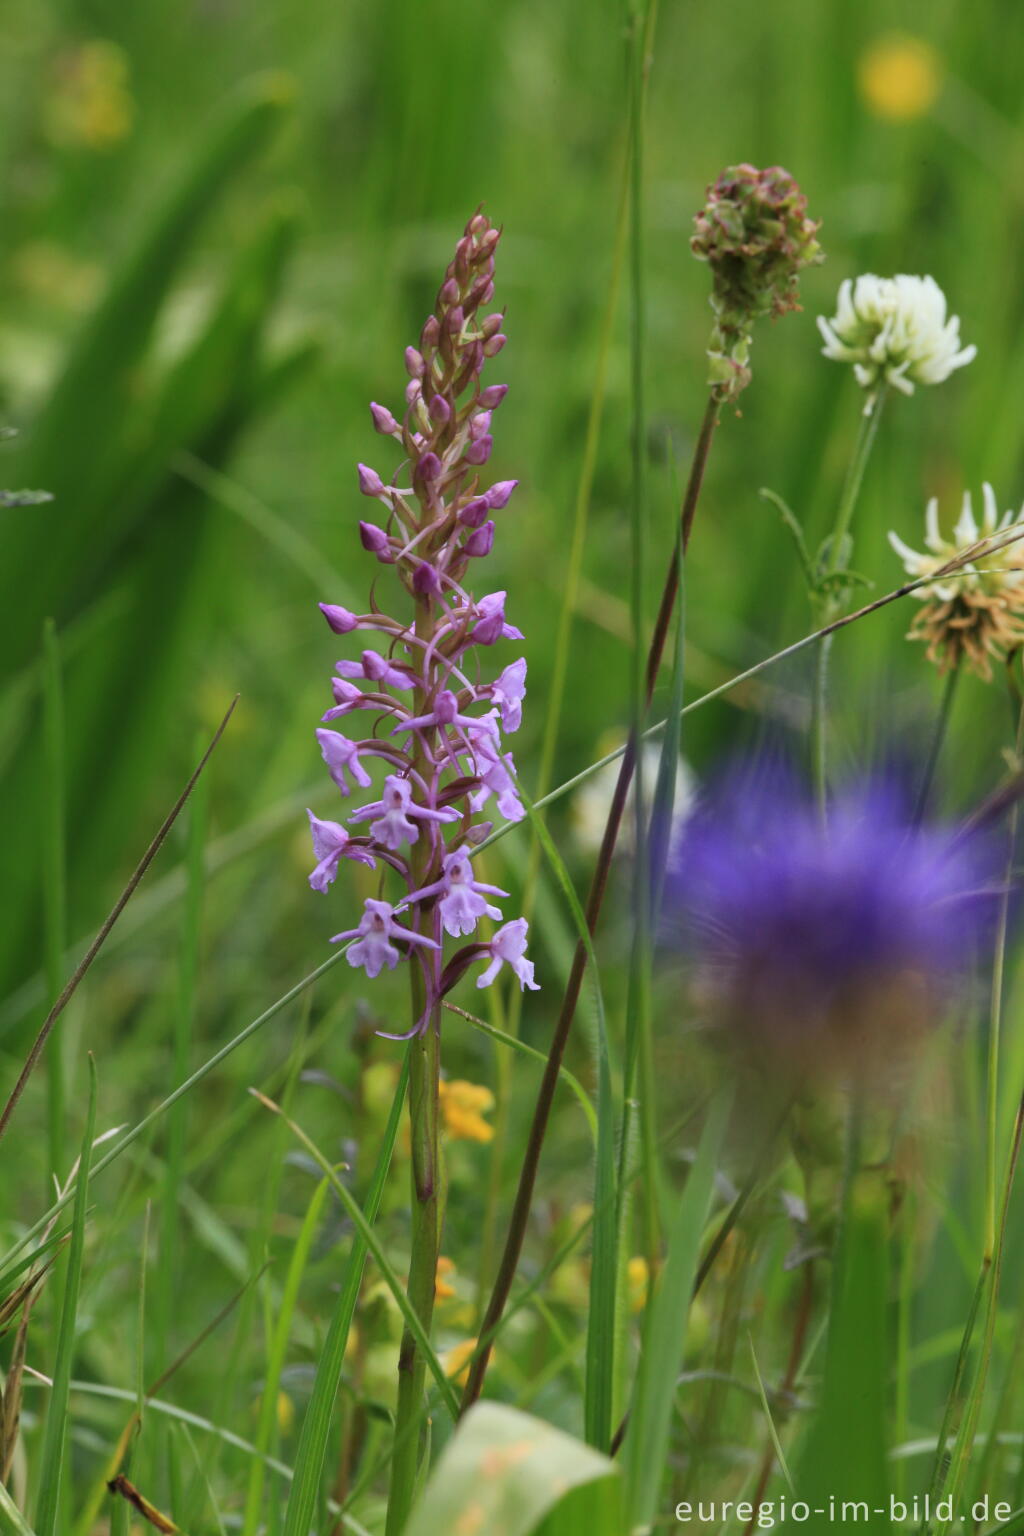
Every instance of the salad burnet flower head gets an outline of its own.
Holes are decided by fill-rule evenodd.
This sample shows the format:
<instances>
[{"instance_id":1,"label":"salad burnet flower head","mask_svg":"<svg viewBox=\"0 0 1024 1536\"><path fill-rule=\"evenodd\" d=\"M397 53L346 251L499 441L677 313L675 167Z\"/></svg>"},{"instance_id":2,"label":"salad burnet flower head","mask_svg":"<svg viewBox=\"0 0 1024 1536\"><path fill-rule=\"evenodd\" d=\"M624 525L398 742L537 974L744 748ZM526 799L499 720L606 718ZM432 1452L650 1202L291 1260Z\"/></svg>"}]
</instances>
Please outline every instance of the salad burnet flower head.
<instances>
[{"instance_id":1,"label":"salad burnet flower head","mask_svg":"<svg viewBox=\"0 0 1024 1536\"><path fill-rule=\"evenodd\" d=\"M397 889L367 900L360 922L334 936L349 943L347 961L373 977L406 961L423 968L427 1007L409 1034L423 1028L441 997L472 966L482 965L477 984L486 985L507 964L523 988L535 987L524 919L509 920L493 902L509 893L475 878L472 855L492 825L482 818L492 804L507 821L524 817L513 761L504 740L521 722L528 664L508 646L524 637L506 612L506 592L479 592L481 567L505 521L517 481L487 482L494 418L507 386L482 383L483 368L504 347L503 315L487 312L494 295L494 257L501 233L480 211L467 223L416 346L407 348L404 412L374 401L370 408L373 428L394 447L394 468L357 465L357 489L371 506L358 525L358 540L375 562L371 595L364 613L325 601L319 606L331 634L352 640L352 653L337 660L329 705L315 734L328 772L343 799L369 790L369 797L335 822L309 815L316 863L309 884L326 892L345 858L394 874ZM387 567L401 602L392 616L378 602L379 566ZM501 924L491 939L474 935L483 917ZM446 957L445 937L473 940Z\"/></svg>"},{"instance_id":2,"label":"salad burnet flower head","mask_svg":"<svg viewBox=\"0 0 1024 1536\"><path fill-rule=\"evenodd\" d=\"M917 588L912 594L921 604L907 637L926 642L928 657L942 673L958 666L962 659L979 677L990 679L992 659L1001 660L1012 650L1024 644L1024 539L981 552L960 566L956 573ZM925 552L914 551L893 531L888 538L908 574L919 579L940 571L980 543L1019 528L1024 535L1024 507L1018 512L1008 511L1000 518L992 485L983 484L983 512L980 525L975 517L970 492L965 492L960 516L947 539L940 531L937 498L930 499L925 513Z\"/></svg>"},{"instance_id":3,"label":"salad burnet flower head","mask_svg":"<svg viewBox=\"0 0 1024 1536\"><path fill-rule=\"evenodd\" d=\"M976 357L975 345L961 346L958 316L948 316L946 295L932 277L900 274L888 279L865 273L854 280L845 279L839 289L836 314L829 320L819 316L817 323L825 344L822 354L833 360L851 363L857 381L869 396L864 410L869 414L879 390L886 384L909 396L917 384L939 384Z\"/></svg>"}]
</instances>

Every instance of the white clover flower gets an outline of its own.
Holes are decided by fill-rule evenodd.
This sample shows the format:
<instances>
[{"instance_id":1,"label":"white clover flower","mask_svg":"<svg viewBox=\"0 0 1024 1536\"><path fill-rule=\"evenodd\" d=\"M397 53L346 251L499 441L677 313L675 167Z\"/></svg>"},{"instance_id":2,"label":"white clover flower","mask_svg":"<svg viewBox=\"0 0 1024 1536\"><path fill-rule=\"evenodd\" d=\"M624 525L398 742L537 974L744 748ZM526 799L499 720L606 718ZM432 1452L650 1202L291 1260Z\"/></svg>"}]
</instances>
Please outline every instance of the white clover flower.
<instances>
[{"instance_id":1,"label":"white clover flower","mask_svg":"<svg viewBox=\"0 0 1024 1536\"><path fill-rule=\"evenodd\" d=\"M925 584L913 594L922 604L908 637L926 641L930 658L943 672L963 659L982 677L991 676L990 658L1000 659L1024 641L1024 539L964 563L957 575ZM911 577L924 578L948 565L980 541L1019 527L1024 531L1024 507L1018 512L1008 511L1000 518L992 485L983 484L984 509L980 525L975 518L970 492L965 492L960 516L948 539L939 530L937 498L928 501L925 519L925 553L912 550L895 532L889 532L889 541Z\"/></svg>"},{"instance_id":2,"label":"white clover flower","mask_svg":"<svg viewBox=\"0 0 1024 1536\"><path fill-rule=\"evenodd\" d=\"M953 371L971 362L976 354L976 346L960 347L959 317L947 315L947 299L933 278L900 274L888 279L866 274L840 284L836 314L830 321L818 316L817 324L826 344L822 353L833 360L853 363L856 380L873 397L882 385L889 384L908 396L913 393L915 384L936 384L944 381Z\"/></svg>"}]
</instances>

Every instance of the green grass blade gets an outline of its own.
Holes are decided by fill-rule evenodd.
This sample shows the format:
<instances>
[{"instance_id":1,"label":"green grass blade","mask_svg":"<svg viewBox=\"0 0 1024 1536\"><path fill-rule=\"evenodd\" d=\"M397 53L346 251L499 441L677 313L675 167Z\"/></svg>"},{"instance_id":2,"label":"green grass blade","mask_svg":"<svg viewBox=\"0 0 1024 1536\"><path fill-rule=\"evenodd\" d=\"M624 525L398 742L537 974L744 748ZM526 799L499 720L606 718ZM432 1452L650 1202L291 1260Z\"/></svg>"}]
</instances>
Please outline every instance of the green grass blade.
<instances>
[{"instance_id":1,"label":"green grass blade","mask_svg":"<svg viewBox=\"0 0 1024 1536\"><path fill-rule=\"evenodd\" d=\"M532 827L572 915L577 934L588 955L590 978L595 1002L598 1087L593 1244L587 1342L587 1361L584 1418L587 1443L606 1448L610 1441L613 1404L614 1355L607 1345L614 1334L618 1267L619 1225L617 1209L617 1132L610 1051L605 1010L595 950L586 917L565 864L551 834L521 785L517 787Z\"/></svg>"},{"instance_id":2,"label":"green grass blade","mask_svg":"<svg viewBox=\"0 0 1024 1536\"><path fill-rule=\"evenodd\" d=\"M18 1509L5 1485L0 1482L0 1529L9 1533L13 1536L37 1536Z\"/></svg>"},{"instance_id":3,"label":"green grass blade","mask_svg":"<svg viewBox=\"0 0 1024 1536\"><path fill-rule=\"evenodd\" d=\"M313 1390L300 1431L292 1486L285 1518L284 1536L307 1536L313 1521L349 1333L360 1291L367 1253L366 1241L357 1232L353 1240L343 1284L319 1360ZM396 1088L382 1142L364 1205L366 1222L373 1224L379 1210L402 1117L408 1081L409 1063L407 1051Z\"/></svg>"},{"instance_id":4,"label":"green grass blade","mask_svg":"<svg viewBox=\"0 0 1024 1536\"><path fill-rule=\"evenodd\" d=\"M886 1437L888 1386L891 1364L887 1331L888 1287L887 1190L876 1174L860 1173L851 1178L835 1256L824 1378L819 1407L804 1448L797 1479L799 1498L826 1508L829 1500L866 1501L871 1509L888 1507L889 1489Z\"/></svg>"},{"instance_id":5,"label":"green grass blade","mask_svg":"<svg viewBox=\"0 0 1024 1536\"><path fill-rule=\"evenodd\" d=\"M708 1214L715 1170L728 1116L729 1102L722 1097L712 1104L668 1237L666 1260L657 1289L645 1315L641 1355L625 1442L626 1503L633 1524L642 1527L654 1520L667 1464L672 1409L685 1343L687 1318L696 1274L700 1244Z\"/></svg>"},{"instance_id":6,"label":"green grass blade","mask_svg":"<svg viewBox=\"0 0 1024 1536\"><path fill-rule=\"evenodd\" d=\"M47 619L43 627L45 801L44 860L44 940L47 1007L51 1007L61 992L64 975L64 953L67 942L66 853L65 816L66 751L61 651L55 621ZM49 1172L60 1180L65 1177L65 1056L62 1024L58 1024L50 1039L46 1059L48 1116Z\"/></svg>"},{"instance_id":7,"label":"green grass blade","mask_svg":"<svg viewBox=\"0 0 1024 1536\"><path fill-rule=\"evenodd\" d=\"M275 1323L270 1354L266 1369L255 1444L258 1456L252 1460L242 1528L244 1536L255 1536L260 1520L265 1475L262 1457L269 1451L277 1415L279 1387L287 1350L292 1319L299 1291L330 1184L323 1178L315 1191L295 1245Z\"/></svg>"},{"instance_id":8,"label":"green grass blade","mask_svg":"<svg viewBox=\"0 0 1024 1536\"><path fill-rule=\"evenodd\" d=\"M257 1090L249 1089L256 1099L275 1114L279 1114L292 1132L330 1181L354 1226L377 1264L419 1348L423 1353L446 1406L454 1419L458 1415L458 1401L417 1314L409 1301L405 1290L363 1211L332 1165L303 1129L268 1098Z\"/></svg>"},{"instance_id":9,"label":"green grass blade","mask_svg":"<svg viewBox=\"0 0 1024 1536\"><path fill-rule=\"evenodd\" d=\"M446 1002L445 1007L467 1021L476 1029L520 1055L543 1065L546 1059L545 1053L483 1019L471 1014L460 1007ZM562 1080L575 1096L583 1111L592 1136L596 1142L598 1121L594 1107L586 1091L577 1077L562 1065L559 1074Z\"/></svg>"},{"instance_id":10,"label":"green grass blade","mask_svg":"<svg viewBox=\"0 0 1024 1536\"><path fill-rule=\"evenodd\" d=\"M39 1463L39 1491L36 1521L38 1536L55 1536L61 1505L67 1442L69 1393L76 1338L76 1321L83 1266L89 1175L96 1116L96 1074L94 1060L89 1056L89 1091L86 1124L75 1182L74 1210L56 1358Z\"/></svg>"}]
</instances>

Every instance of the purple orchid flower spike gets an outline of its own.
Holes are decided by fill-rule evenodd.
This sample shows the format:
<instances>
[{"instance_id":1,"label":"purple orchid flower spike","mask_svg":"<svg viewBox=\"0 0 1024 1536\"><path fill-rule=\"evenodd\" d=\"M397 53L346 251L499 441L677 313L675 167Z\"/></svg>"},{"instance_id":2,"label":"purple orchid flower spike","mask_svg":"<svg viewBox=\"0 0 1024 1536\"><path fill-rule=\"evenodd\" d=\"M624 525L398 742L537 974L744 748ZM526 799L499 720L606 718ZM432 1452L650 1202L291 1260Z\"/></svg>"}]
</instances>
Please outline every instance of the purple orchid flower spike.
<instances>
[{"instance_id":1,"label":"purple orchid flower spike","mask_svg":"<svg viewBox=\"0 0 1024 1536\"><path fill-rule=\"evenodd\" d=\"M360 745L337 732L317 728L316 736L321 748L321 753L333 780L342 793L347 796L352 790L348 782L349 774L357 787L369 788L373 780L359 761Z\"/></svg>"},{"instance_id":2,"label":"purple orchid flower spike","mask_svg":"<svg viewBox=\"0 0 1024 1536\"><path fill-rule=\"evenodd\" d=\"M448 822L460 820L458 813L450 809L434 809L414 803L412 797L413 787L408 780L395 775L389 775L385 781L382 799L363 807L351 815L350 820L356 822L376 817L371 823L370 831L374 839L383 847L391 851L398 851L404 843L414 844L420 836L417 821Z\"/></svg>"},{"instance_id":3,"label":"purple orchid flower spike","mask_svg":"<svg viewBox=\"0 0 1024 1536\"><path fill-rule=\"evenodd\" d=\"M394 941L435 949L441 948L438 942L427 936L413 931L396 922L394 915L395 909L385 901L368 898L365 902L364 915L357 928L343 931L332 938L331 942L354 941L347 950L346 959L351 966L364 968L370 978L376 978L384 967L393 971L401 956Z\"/></svg>"},{"instance_id":4,"label":"purple orchid flower spike","mask_svg":"<svg viewBox=\"0 0 1024 1536\"><path fill-rule=\"evenodd\" d=\"M445 930L454 937L473 934L480 918L485 915L495 920L501 920L502 911L486 902L486 895L508 897L509 893L495 886L475 881L469 848L462 847L444 856L441 879L410 896L408 901L417 902L432 897L439 898L438 907Z\"/></svg>"},{"instance_id":5,"label":"purple orchid flower spike","mask_svg":"<svg viewBox=\"0 0 1024 1536\"><path fill-rule=\"evenodd\" d=\"M520 989L540 990L534 979L534 964L525 958L528 926L525 919L519 918L504 924L485 948L490 957L490 963L477 979L477 987L481 988L491 984L504 964L508 964L520 982Z\"/></svg>"},{"instance_id":6,"label":"purple orchid flower spike","mask_svg":"<svg viewBox=\"0 0 1024 1536\"><path fill-rule=\"evenodd\" d=\"M313 845L314 857L319 861L309 876L309 884L315 890L325 893L336 877L340 860L345 857L361 862L372 868L376 868L376 858L370 849L353 841L345 829L338 823L319 819L307 808Z\"/></svg>"},{"instance_id":7,"label":"purple orchid flower spike","mask_svg":"<svg viewBox=\"0 0 1024 1536\"><path fill-rule=\"evenodd\" d=\"M507 394L505 384L481 384L483 368L504 347L503 316L482 313L493 297L494 254L501 233L479 212L467 224L417 344L405 350L407 381L402 414L375 400L370 407L373 428L382 441L392 439L401 458L397 469L359 464L356 479L362 495L379 503L372 522L358 520L357 535L364 550L387 567L363 612L324 602L319 607L332 635L371 635L375 642L336 663L332 702L315 734L332 779L342 795L373 786L369 766L386 765L379 796L351 811L348 826L368 823L365 835L353 839L344 826L309 815L317 864L309 880L315 890L328 890L343 858L388 869L405 886L393 905L380 894L367 902L359 926L335 936L350 943L348 962L373 978L415 955L423 981L418 1018L404 1039L437 1020L439 1000L476 961L488 962L480 983L487 985L507 963L523 988L535 988L532 963L525 958L527 923L521 918L502 924L489 942L473 941L445 960L445 937L472 937L483 918L501 924L507 892L474 877L474 852L491 827L480 814L491 799L505 819L519 821L525 813L516 790L514 765L502 738L520 727L528 666L524 658L505 663L492 682L480 677L484 653L523 635L505 616L506 592L477 593L473 587L504 522L491 516L507 506L519 482L508 478L487 485L486 468L494 456L494 414ZM361 741L324 727L358 711L378 716ZM379 607L377 587L397 583L406 603L393 617ZM395 919L405 910L415 911L415 929Z\"/></svg>"}]
</instances>

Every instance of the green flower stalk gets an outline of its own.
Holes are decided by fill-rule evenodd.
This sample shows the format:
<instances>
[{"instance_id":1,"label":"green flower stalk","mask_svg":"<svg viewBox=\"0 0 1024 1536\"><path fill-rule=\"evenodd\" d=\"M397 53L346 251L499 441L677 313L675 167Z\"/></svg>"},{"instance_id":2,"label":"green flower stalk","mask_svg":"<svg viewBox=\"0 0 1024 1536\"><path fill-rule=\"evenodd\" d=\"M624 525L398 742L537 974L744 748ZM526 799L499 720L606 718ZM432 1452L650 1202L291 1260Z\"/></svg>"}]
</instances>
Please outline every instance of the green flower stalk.
<instances>
[{"instance_id":1,"label":"green flower stalk","mask_svg":"<svg viewBox=\"0 0 1024 1536\"><path fill-rule=\"evenodd\" d=\"M697 258L710 263L713 285L710 303L716 317L708 352L711 367L708 381L720 401L734 401L750 381L749 351L754 321L763 317L776 318L799 307L799 276L804 267L824 260L817 238L819 223L807 218L807 199L792 176L780 166L759 170L746 163L726 168L708 189L706 204L697 216L690 249Z\"/></svg>"}]
</instances>

